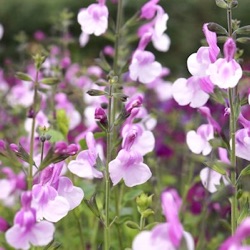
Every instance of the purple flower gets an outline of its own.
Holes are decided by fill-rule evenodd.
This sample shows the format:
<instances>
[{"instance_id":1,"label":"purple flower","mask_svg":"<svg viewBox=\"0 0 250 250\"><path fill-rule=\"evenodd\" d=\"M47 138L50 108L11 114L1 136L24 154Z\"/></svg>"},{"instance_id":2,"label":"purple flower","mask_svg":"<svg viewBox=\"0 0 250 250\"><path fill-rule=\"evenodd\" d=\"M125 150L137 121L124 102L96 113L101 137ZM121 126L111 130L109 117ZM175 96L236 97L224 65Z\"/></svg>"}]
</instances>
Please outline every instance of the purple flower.
<instances>
[{"instance_id":1,"label":"purple flower","mask_svg":"<svg viewBox=\"0 0 250 250\"><path fill-rule=\"evenodd\" d=\"M202 124L197 130L197 132L193 130L188 132L186 137L186 141L189 148L193 153L198 154L202 153L204 156L209 154L211 152L212 148L209 142L209 140L213 139L214 137L214 130L212 125L208 124Z\"/></svg>"},{"instance_id":2,"label":"purple flower","mask_svg":"<svg viewBox=\"0 0 250 250\"><path fill-rule=\"evenodd\" d=\"M236 46L234 41L232 38L228 38L228 39L224 45L224 54L225 58L220 58L216 61L213 64L209 65L208 72L211 82L216 85L220 88L225 89L232 88L236 86L241 78L243 73L242 70L241 66L233 59L235 51L236 51Z\"/></svg>"},{"instance_id":3,"label":"purple flower","mask_svg":"<svg viewBox=\"0 0 250 250\"><path fill-rule=\"evenodd\" d=\"M147 2L147 3L143 5L141 9L141 13L140 18L148 19L152 19L155 15L157 8L157 3L160 1L158 0L151 0Z\"/></svg>"},{"instance_id":4,"label":"purple flower","mask_svg":"<svg viewBox=\"0 0 250 250\"><path fill-rule=\"evenodd\" d=\"M250 149L250 128L244 128L237 131L235 137L236 135L236 142L235 146L236 150L236 156L246 160L250 161L250 153L249 155Z\"/></svg>"},{"instance_id":5,"label":"purple flower","mask_svg":"<svg viewBox=\"0 0 250 250\"><path fill-rule=\"evenodd\" d=\"M22 206L21 210L16 213L14 220L14 225L6 232L5 236L8 244L17 249L25 249L23 250L29 249L31 245L38 246L43 246L48 244L52 240L55 229L53 224L49 222L45 221L37 222L36 219L36 210L31 207L32 195L30 191L26 191L28 192L23 193L21 200Z\"/></svg>"},{"instance_id":6,"label":"purple flower","mask_svg":"<svg viewBox=\"0 0 250 250\"><path fill-rule=\"evenodd\" d=\"M179 220L178 215L180 209L181 203L181 199L175 190L172 189L167 191L163 192L161 198L163 211L166 218L168 222L159 224L152 229L152 231L143 231L136 236L133 242L132 249L135 250L175 250L179 249L180 243L183 238L186 245L186 249L190 250L194 250L194 242L192 237L189 233L184 231L182 226Z\"/></svg>"},{"instance_id":7,"label":"purple flower","mask_svg":"<svg viewBox=\"0 0 250 250\"><path fill-rule=\"evenodd\" d=\"M0 233L3 232L8 231L6 230L10 227L8 223L4 218L0 217Z\"/></svg>"},{"instance_id":8,"label":"purple flower","mask_svg":"<svg viewBox=\"0 0 250 250\"><path fill-rule=\"evenodd\" d=\"M147 165L143 163L143 157L141 153L131 148L136 140L137 136L137 131L133 130L128 133L123 144L123 149L120 150L116 158L109 163L109 169L110 177L114 186L123 179L126 186L131 187L145 183L152 175L151 171Z\"/></svg>"},{"instance_id":9,"label":"purple flower","mask_svg":"<svg viewBox=\"0 0 250 250\"><path fill-rule=\"evenodd\" d=\"M76 158L76 160L72 160L68 165L68 169L73 173L80 177L90 179L97 178L101 178L103 177L103 173L99 171L95 168L95 165L97 160L98 154L96 145L93 134L92 132L88 132L86 135L86 141L88 148L88 150L81 151ZM102 157L102 152L101 155Z\"/></svg>"},{"instance_id":10,"label":"purple flower","mask_svg":"<svg viewBox=\"0 0 250 250\"><path fill-rule=\"evenodd\" d=\"M227 239L227 240L223 242L219 249L220 250L250 250L250 246L243 246L242 243L246 238L250 236L250 217L247 217L247 218L243 220L236 230L235 234Z\"/></svg>"},{"instance_id":11,"label":"purple flower","mask_svg":"<svg viewBox=\"0 0 250 250\"><path fill-rule=\"evenodd\" d=\"M32 197L33 195L32 206L37 210L37 217L39 220L44 218L49 221L53 222L57 222L62 218L67 215L68 211L73 209L80 204L83 198L84 194L81 188L75 187L70 180L66 177L59 176L63 166L62 162L58 164L53 164L44 169L41 173L39 183L34 185L32 189Z\"/></svg>"},{"instance_id":12,"label":"purple flower","mask_svg":"<svg viewBox=\"0 0 250 250\"><path fill-rule=\"evenodd\" d=\"M20 174L15 174L12 170L11 168L5 167L0 171L7 176L6 177L6 178L0 180L0 191L1 189L0 196L0 200L2 200L6 206L11 206L15 203L15 199L18 193L19 195L22 190L25 190L26 186L25 176L23 172L18 173Z\"/></svg>"},{"instance_id":13,"label":"purple flower","mask_svg":"<svg viewBox=\"0 0 250 250\"><path fill-rule=\"evenodd\" d=\"M188 105L189 104L191 108L196 108L201 107L206 104L209 98L209 95L202 88L202 82L200 78L198 77L194 77L194 76L187 79L183 78L180 78L175 81L172 87L172 93L173 97L178 104L182 106Z\"/></svg>"},{"instance_id":14,"label":"purple flower","mask_svg":"<svg viewBox=\"0 0 250 250\"><path fill-rule=\"evenodd\" d=\"M153 35L149 33L145 33L142 37L139 43L137 50L133 54L131 63L129 67L129 74L131 79L135 81L138 79L141 83L147 84L153 81L158 77L160 76L162 71L162 67L160 63L155 61L155 57L153 53L148 51L144 50L147 45L150 41Z\"/></svg>"},{"instance_id":15,"label":"purple flower","mask_svg":"<svg viewBox=\"0 0 250 250\"><path fill-rule=\"evenodd\" d=\"M98 2L100 3L96 4L92 4L87 7L89 8L85 8L81 9L79 13L77 18L83 32L87 34L94 34L95 36L99 36L104 33L106 32L108 25L108 9L105 5L105 0L100 0Z\"/></svg>"}]
</instances>

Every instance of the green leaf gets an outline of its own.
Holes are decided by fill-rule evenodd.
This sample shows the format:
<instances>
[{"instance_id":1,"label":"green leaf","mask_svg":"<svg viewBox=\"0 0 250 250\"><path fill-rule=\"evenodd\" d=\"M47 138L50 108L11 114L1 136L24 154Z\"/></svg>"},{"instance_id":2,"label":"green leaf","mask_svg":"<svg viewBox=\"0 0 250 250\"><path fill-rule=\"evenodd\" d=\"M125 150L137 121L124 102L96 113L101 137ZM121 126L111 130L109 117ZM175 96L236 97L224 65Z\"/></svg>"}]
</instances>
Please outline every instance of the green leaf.
<instances>
[{"instance_id":1,"label":"green leaf","mask_svg":"<svg viewBox=\"0 0 250 250\"><path fill-rule=\"evenodd\" d=\"M241 35L250 35L250 25L245 26L241 27L234 31L234 33Z\"/></svg>"},{"instance_id":2,"label":"green leaf","mask_svg":"<svg viewBox=\"0 0 250 250\"><path fill-rule=\"evenodd\" d=\"M125 224L126 226L132 229L136 229L140 230L140 228L138 224L132 221L127 221Z\"/></svg>"},{"instance_id":3,"label":"green leaf","mask_svg":"<svg viewBox=\"0 0 250 250\"><path fill-rule=\"evenodd\" d=\"M101 52L99 56L100 58L95 59L96 63L105 71L107 72L111 71L111 67L109 63L107 61L103 53Z\"/></svg>"},{"instance_id":4,"label":"green leaf","mask_svg":"<svg viewBox=\"0 0 250 250\"><path fill-rule=\"evenodd\" d=\"M55 250L60 248L61 247L61 243L53 241L55 240L53 239L48 245L43 248L43 250Z\"/></svg>"},{"instance_id":5,"label":"green leaf","mask_svg":"<svg viewBox=\"0 0 250 250\"><path fill-rule=\"evenodd\" d=\"M250 215L249 201L247 200L244 205L241 209L241 212L237 220L237 224L239 225L244 219Z\"/></svg>"},{"instance_id":6,"label":"green leaf","mask_svg":"<svg viewBox=\"0 0 250 250\"><path fill-rule=\"evenodd\" d=\"M91 198L89 199L91 200L88 200L84 199L84 201L85 203L96 217L100 218L100 213L97 203L96 198L96 194L97 193L93 194Z\"/></svg>"},{"instance_id":7,"label":"green leaf","mask_svg":"<svg viewBox=\"0 0 250 250\"><path fill-rule=\"evenodd\" d=\"M102 138L103 138L107 135L106 134L105 132L96 132L95 134L94 132L94 137L96 140ZM81 139L79 142L80 146L81 146L81 150L86 150L88 148L87 145L86 141L85 139Z\"/></svg>"},{"instance_id":8,"label":"green leaf","mask_svg":"<svg viewBox=\"0 0 250 250\"><path fill-rule=\"evenodd\" d=\"M226 29L220 25L216 23L212 22L211 21L208 25L208 28L209 30L218 34L224 35L228 35L228 33Z\"/></svg>"},{"instance_id":9,"label":"green leaf","mask_svg":"<svg viewBox=\"0 0 250 250\"><path fill-rule=\"evenodd\" d=\"M58 131L51 129L46 133L51 136L50 142L55 143L53 142L63 141L65 138L63 134L59 131Z\"/></svg>"},{"instance_id":10,"label":"green leaf","mask_svg":"<svg viewBox=\"0 0 250 250\"><path fill-rule=\"evenodd\" d=\"M21 80L33 82L34 81L28 74L21 72L17 72L16 75L17 78Z\"/></svg>"},{"instance_id":11,"label":"green leaf","mask_svg":"<svg viewBox=\"0 0 250 250\"><path fill-rule=\"evenodd\" d=\"M241 38L237 38L236 41L243 44L246 44L250 43L250 37L239 37Z\"/></svg>"},{"instance_id":12,"label":"green leaf","mask_svg":"<svg viewBox=\"0 0 250 250\"><path fill-rule=\"evenodd\" d=\"M227 4L224 0L215 0L217 6L224 9L227 9L228 5Z\"/></svg>"},{"instance_id":13,"label":"green leaf","mask_svg":"<svg viewBox=\"0 0 250 250\"><path fill-rule=\"evenodd\" d=\"M226 173L226 169L230 167L229 165L219 161L208 161L204 162L204 164L213 170L223 175L226 175L227 171Z\"/></svg>"},{"instance_id":14,"label":"green leaf","mask_svg":"<svg viewBox=\"0 0 250 250\"><path fill-rule=\"evenodd\" d=\"M104 91L95 89L91 89L86 92L86 93L91 96L103 96L108 94Z\"/></svg>"},{"instance_id":15,"label":"green leaf","mask_svg":"<svg viewBox=\"0 0 250 250\"><path fill-rule=\"evenodd\" d=\"M59 83L61 81L57 78L50 77L52 78L45 78L40 81L40 82L44 84L48 85L52 86L50 85L55 85Z\"/></svg>"},{"instance_id":16,"label":"green leaf","mask_svg":"<svg viewBox=\"0 0 250 250\"><path fill-rule=\"evenodd\" d=\"M144 227L144 230L150 230L155 226L159 224L158 222L153 222Z\"/></svg>"},{"instance_id":17,"label":"green leaf","mask_svg":"<svg viewBox=\"0 0 250 250\"><path fill-rule=\"evenodd\" d=\"M62 134L63 134L66 138L69 130L69 120L66 114L66 111L62 109L58 109L60 110L57 110L56 115L56 120L58 128Z\"/></svg>"},{"instance_id":18,"label":"green leaf","mask_svg":"<svg viewBox=\"0 0 250 250\"><path fill-rule=\"evenodd\" d=\"M238 179L242 177L243 176L245 176L250 175L250 165L246 166L240 173Z\"/></svg>"}]
</instances>

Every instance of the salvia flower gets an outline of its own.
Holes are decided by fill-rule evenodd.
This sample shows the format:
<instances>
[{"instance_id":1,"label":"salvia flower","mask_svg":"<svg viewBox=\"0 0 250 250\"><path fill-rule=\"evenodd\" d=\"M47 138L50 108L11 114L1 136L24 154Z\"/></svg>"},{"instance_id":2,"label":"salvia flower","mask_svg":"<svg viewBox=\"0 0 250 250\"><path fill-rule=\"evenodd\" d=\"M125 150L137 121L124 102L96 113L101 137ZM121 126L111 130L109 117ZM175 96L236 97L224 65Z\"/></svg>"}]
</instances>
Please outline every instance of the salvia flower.
<instances>
[{"instance_id":1,"label":"salvia flower","mask_svg":"<svg viewBox=\"0 0 250 250\"><path fill-rule=\"evenodd\" d=\"M194 250L194 242L192 237L189 233L184 231L183 227L179 220L178 215L180 208L182 202L181 199L175 190L171 189L162 193L161 200L162 204L163 212L168 222L159 224L150 231L143 231L138 234L135 238L133 242L132 249L135 250L175 250L179 249L179 248L182 243L186 245L185 249Z\"/></svg>"},{"instance_id":2,"label":"salvia flower","mask_svg":"<svg viewBox=\"0 0 250 250\"><path fill-rule=\"evenodd\" d=\"M6 230L10 227L8 223L4 218L0 217L0 233L3 232L8 231Z\"/></svg>"},{"instance_id":3,"label":"salvia flower","mask_svg":"<svg viewBox=\"0 0 250 250\"><path fill-rule=\"evenodd\" d=\"M21 192L26 189L26 185L25 176L23 172L18 173L20 174L15 174L12 169L8 167L5 167L1 169L1 172L7 177L5 178L0 180L0 191L1 189L0 196L0 200L7 206L11 206L15 203L15 199L20 193Z\"/></svg>"},{"instance_id":4,"label":"salvia flower","mask_svg":"<svg viewBox=\"0 0 250 250\"><path fill-rule=\"evenodd\" d=\"M92 132L88 132L86 135L86 141L88 148L89 149L81 151L77 156L75 160L70 161L68 165L68 169L73 173L80 177L90 179L97 178L101 178L103 177L103 173L95 168L96 163L98 155L97 146ZM99 152L101 157L102 156L102 152L100 152L101 150Z\"/></svg>"},{"instance_id":5,"label":"salvia flower","mask_svg":"<svg viewBox=\"0 0 250 250\"><path fill-rule=\"evenodd\" d=\"M151 39L152 35L153 34L147 33L140 39L139 45L137 49L133 54L131 63L129 67L129 74L131 79L135 81L138 80L142 83L147 84L153 81L158 77L159 77L162 71L162 67L160 63L155 61L155 57L153 53L148 51L144 50L147 45Z\"/></svg>"},{"instance_id":6,"label":"salvia flower","mask_svg":"<svg viewBox=\"0 0 250 250\"><path fill-rule=\"evenodd\" d=\"M62 169L64 163L59 163L57 164L53 164L44 169L41 173L40 178L38 184L35 184L32 189L32 197L33 195L32 206L37 210L37 219L41 220L44 218L49 221L53 222L57 222L62 218L67 215L68 212L78 206L82 200L84 195L82 189L74 186L70 179L66 177L60 176Z\"/></svg>"},{"instance_id":7,"label":"salvia flower","mask_svg":"<svg viewBox=\"0 0 250 250\"><path fill-rule=\"evenodd\" d=\"M110 177L112 181L113 185L115 185L123 179L126 186L131 187L142 184L149 180L152 175L151 171L147 165L143 163L143 158L142 154L135 149L131 149L133 145L137 138L138 134L136 130L132 130L127 134L123 144L123 148L119 152L116 158L109 163L109 169Z\"/></svg>"},{"instance_id":8,"label":"salvia flower","mask_svg":"<svg viewBox=\"0 0 250 250\"><path fill-rule=\"evenodd\" d=\"M187 79L183 78L180 78L175 81L172 87L172 95L174 99L179 105L184 106L189 104L191 108L196 108L201 107L206 104L209 98L209 94L205 92L202 88L202 82L200 78L198 77L194 77L194 76Z\"/></svg>"},{"instance_id":9,"label":"salvia flower","mask_svg":"<svg viewBox=\"0 0 250 250\"><path fill-rule=\"evenodd\" d=\"M250 217L246 217L241 223L236 230L234 235L230 236L227 240L223 242L219 249L220 250L248 250L250 249L250 245L243 245L243 243L242 243L246 238L250 236Z\"/></svg>"},{"instance_id":10,"label":"salvia flower","mask_svg":"<svg viewBox=\"0 0 250 250\"><path fill-rule=\"evenodd\" d=\"M198 154L208 155L211 152L212 148L212 147L208 141L214 138L214 130L212 125L208 124L202 124L197 130L197 132L193 130L188 132L186 137L186 141L189 148L193 153Z\"/></svg>"},{"instance_id":11,"label":"salvia flower","mask_svg":"<svg viewBox=\"0 0 250 250\"><path fill-rule=\"evenodd\" d=\"M236 86L241 78L243 73L241 66L238 64L234 58L234 56L236 49L236 45L233 39L232 38L228 38L228 39L224 45L224 58L220 58L210 65L208 69L208 73L212 82L220 88L225 89L232 88Z\"/></svg>"},{"instance_id":12,"label":"salvia flower","mask_svg":"<svg viewBox=\"0 0 250 250\"><path fill-rule=\"evenodd\" d=\"M142 6L141 11L140 18L148 19L148 20L153 18L155 16L157 9L157 3L160 1L158 0L151 0L149 1L145 4Z\"/></svg>"},{"instance_id":13,"label":"salvia flower","mask_svg":"<svg viewBox=\"0 0 250 250\"><path fill-rule=\"evenodd\" d=\"M14 225L6 232L5 236L8 244L17 249L25 249L23 250L30 249L31 245L36 246L43 246L47 244L52 241L55 229L53 224L47 221L43 221L37 222L36 217L36 210L31 207L32 195L30 191L26 191L28 192L23 193L21 199L22 206L21 210L19 210L15 216L14 221Z\"/></svg>"},{"instance_id":14,"label":"salvia flower","mask_svg":"<svg viewBox=\"0 0 250 250\"><path fill-rule=\"evenodd\" d=\"M79 13L77 18L78 22L81 26L82 32L83 32L90 35L90 34L94 34L95 36L99 36L104 33L105 33L108 27L108 16L109 14L108 9L105 4L105 0L98 0L98 4L92 4L87 7L89 8L85 8L81 9Z\"/></svg>"}]
</instances>

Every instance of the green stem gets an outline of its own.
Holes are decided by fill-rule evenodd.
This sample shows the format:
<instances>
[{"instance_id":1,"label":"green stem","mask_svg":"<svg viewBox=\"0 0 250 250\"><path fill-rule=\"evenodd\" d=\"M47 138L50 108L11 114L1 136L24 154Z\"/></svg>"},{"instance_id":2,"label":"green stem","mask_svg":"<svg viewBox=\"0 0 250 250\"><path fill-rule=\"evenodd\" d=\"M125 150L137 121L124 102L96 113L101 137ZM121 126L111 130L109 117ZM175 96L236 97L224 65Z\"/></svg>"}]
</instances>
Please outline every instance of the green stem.
<instances>
[{"instance_id":1,"label":"green stem","mask_svg":"<svg viewBox=\"0 0 250 250\"><path fill-rule=\"evenodd\" d=\"M231 144L230 159L233 169L231 172L231 176L230 176L232 184L235 189L235 192L231 199L231 232L233 235L237 227L238 202L237 197L237 171L236 160L235 145L236 141L235 137L236 127L236 121L234 105L234 89L229 89L228 94L229 98L230 112L230 132Z\"/></svg>"},{"instance_id":2,"label":"green stem","mask_svg":"<svg viewBox=\"0 0 250 250\"><path fill-rule=\"evenodd\" d=\"M33 183L33 162L34 144L35 129L36 115L37 111L38 93L38 84L39 86L38 79L38 75L39 71L37 69L36 74L36 75L34 83L34 89L33 108L33 113L31 130L30 147L30 152L29 150L30 157L28 173L27 179L28 187L29 191L32 187Z\"/></svg>"},{"instance_id":3,"label":"green stem","mask_svg":"<svg viewBox=\"0 0 250 250\"><path fill-rule=\"evenodd\" d=\"M144 228L145 224L145 219L141 214L140 223L140 230L141 232Z\"/></svg>"},{"instance_id":4,"label":"green stem","mask_svg":"<svg viewBox=\"0 0 250 250\"><path fill-rule=\"evenodd\" d=\"M113 125L115 118L117 103L117 102L113 97L113 93L115 90L113 84L112 86L112 81L110 81L109 93L108 110L108 120L109 122L107 134L107 155L106 160L105 183L105 218L104 241L104 248L105 250L109 250L110 246L110 220L109 216L110 204L110 186L109 167L109 163L112 159L112 143L116 137L113 130ZM118 76L119 80L118 63L119 53L120 31L121 22L122 14L122 0L119 0L118 3L117 13L115 41L114 48L115 46L115 51L113 67L114 75Z\"/></svg>"},{"instance_id":5,"label":"green stem","mask_svg":"<svg viewBox=\"0 0 250 250\"><path fill-rule=\"evenodd\" d=\"M74 210L74 215L76 220L79 233L80 240L81 244L81 248L82 250L86 250L86 246L84 238L84 236L82 228L83 227L82 224L81 220L79 219L75 211Z\"/></svg>"},{"instance_id":6,"label":"green stem","mask_svg":"<svg viewBox=\"0 0 250 250\"><path fill-rule=\"evenodd\" d=\"M235 192L231 199L231 232L233 235L237 227L238 206L237 193L237 171L236 158L235 145L236 141L235 137L236 129L236 122L237 116L236 118L235 112L234 101L236 93L236 88L234 89L229 89L228 91L228 95L230 111L230 134L231 142L230 159L233 169L230 176L232 184L235 189ZM232 34L232 11L230 6L227 10L227 15L228 33L230 37Z\"/></svg>"}]
</instances>

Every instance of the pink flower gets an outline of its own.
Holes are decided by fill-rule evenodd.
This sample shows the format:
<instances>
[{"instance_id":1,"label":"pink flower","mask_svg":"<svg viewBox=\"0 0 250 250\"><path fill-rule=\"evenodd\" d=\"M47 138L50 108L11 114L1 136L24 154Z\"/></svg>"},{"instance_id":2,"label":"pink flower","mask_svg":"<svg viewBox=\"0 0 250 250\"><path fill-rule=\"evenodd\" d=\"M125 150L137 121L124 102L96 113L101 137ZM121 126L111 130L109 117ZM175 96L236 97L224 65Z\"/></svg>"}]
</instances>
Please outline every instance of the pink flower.
<instances>
[{"instance_id":1,"label":"pink flower","mask_svg":"<svg viewBox=\"0 0 250 250\"><path fill-rule=\"evenodd\" d=\"M198 154L202 153L204 156L209 154L211 152L212 148L209 142L209 140L213 139L214 137L214 130L212 125L208 124L202 124L197 130L197 132L193 130L188 132L186 137L186 141L189 148L193 153Z\"/></svg>"},{"instance_id":2,"label":"pink flower","mask_svg":"<svg viewBox=\"0 0 250 250\"><path fill-rule=\"evenodd\" d=\"M83 32L87 34L94 34L95 36L99 36L104 33L105 33L108 27L108 9L105 5L105 1L104 0L100 0L98 2L100 3L96 4L92 4L87 8L85 8L81 9L79 13L77 18Z\"/></svg>"},{"instance_id":3,"label":"pink flower","mask_svg":"<svg viewBox=\"0 0 250 250\"><path fill-rule=\"evenodd\" d=\"M80 177L90 179L97 178L101 178L103 177L103 173L95 168L96 160L97 162L98 153L95 140L92 132L88 132L86 135L86 141L88 148L88 150L81 151L76 158L76 160L72 160L68 165L68 169L73 173ZM102 151L100 150L99 150L101 158L102 156Z\"/></svg>"},{"instance_id":4,"label":"pink flower","mask_svg":"<svg viewBox=\"0 0 250 250\"><path fill-rule=\"evenodd\" d=\"M10 206L14 205L16 196L19 196L20 192L26 189L25 173L21 172L19 174L15 174L12 170L11 168L5 167L0 171L7 177L4 179L0 179L0 191L1 189L0 196L0 201L4 201L3 202L6 206Z\"/></svg>"},{"instance_id":5,"label":"pink flower","mask_svg":"<svg viewBox=\"0 0 250 250\"><path fill-rule=\"evenodd\" d=\"M250 250L250 246L249 245L245 246L243 246L242 242L248 237L250 236L250 217L246 217L241 223L236 230L235 234L231 236L225 241L222 244L219 249L220 250Z\"/></svg>"},{"instance_id":6,"label":"pink flower","mask_svg":"<svg viewBox=\"0 0 250 250\"><path fill-rule=\"evenodd\" d=\"M141 13L140 18L151 19L154 17L157 9L157 3L160 1L158 0L151 0L149 1L145 4L143 5L141 9Z\"/></svg>"},{"instance_id":7,"label":"pink flower","mask_svg":"<svg viewBox=\"0 0 250 250\"><path fill-rule=\"evenodd\" d=\"M109 169L110 177L114 186L123 179L126 186L131 187L145 183L152 175L151 171L147 165L143 163L143 156L138 152L134 148L134 150L131 149L136 139L137 135L136 131L129 132L123 145L123 149L120 150L116 158L109 163Z\"/></svg>"},{"instance_id":8,"label":"pink flower","mask_svg":"<svg viewBox=\"0 0 250 250\"><path fill-rule=\"evenodd\" d=\"M201 85L202 85L201 79L198 77L191 77L187 79L184 78L180 78L175 81L172 87L172 93L173 97L178 104L182 106L188 105L189 103L190 107L197 108L202 106L205 105L209 98L209 95L204 91L203 90Z\"/></svg>"},{"instance_id":9,"label":"pink flower","mask_svg":"<svg viewBox=\"0 0 250 250\"><path fill-rule=\"evenodd\" d=\"M57 222L62 218L67 215L68 211L73 209L80 204L83 198L84 194L81 188L75 187L70 180L66 177L61 177L60 175L63 165L62 163L50 165L41 172L40 179L39 183L34 185L32 189L32 197L33 195L32 206L37 210L37 219L45 219L52 222Z\"/></svg>"},{"instance_id":10,"label":"pink flower","mask_svg":"<svg viewBox=\"0 0 250 250\"><path fill-rule=\"evenodd\" d=\"M83 32L80 34L79 41L80 47L85 47L89 41L89 35L87 33Z\"/></svg>"},{"instance_id":11,"label":"pink flower","mask_svg":"<svg viewBox=\"0 0 250 250\"><path fill-rule=\"evenodd\" d=\"M137 134L136 135L130 148L131 151L135 151L139 153L143 156L150 152L152 152L155 146L155 140L154 136L152 132L144 129L140 124L127 124L123 127L122 132L123 139L122 146L124 148L131 135L131 133Z\"/></svg>"},{"instance_id":12,"label":"pink flower","mask_svg":"<svg viewBox=\"0 0 250 250\"><path fill-rule=\"evenodd\" d=\"M147 45L150 41L152 37L152 33L145 33L141 38L137 49L133 54L131 63L129 67L129 74L131 79L135 81L138 80L143 83L147 84L153 81L158 77L160 76L162 71L162 67L160 63L155 61L155 57L153 53L148 51L144 50Z\"/></svg>"},{"instance_id":13,"label":"pink flower","mask_svg":"<svg viewBox=\"0 0 250 250\"><path fill-rule=\"evenodd\" d=\"M161 74L162 68L162 67L160 63L155 61L155 57L152 52L147 51L137 50L134 54L132 58L132 61L129 67L130 77L131 79L135 81L137 80L141 82L142 83L147 84L153 81Z\"/></svg>"},{"instance_id":14,"label":"pink flower","mask_svg":"<svg viewBox=\"0 0 250 250\"><path fill-rule=\"evenodd\" d=\"M168 222L159 224L152 229L152 231L143 231L138 234L135 238L132 245L132 250L178 250L182 239L184 239L184 244L186 245L186 249L190 250L194 250L194 242L192 237L189 233L184 231L182 226L179 220L178 215L182 201L176 191L172 189L164 192L161 197L162 203L163 212Z\"/></svg>"},{"instance_id":15,"label":"pink flower","mask_svg":"<svg viewBox=\"0 0 250 250\"><path fill-rule=\"evenodd\" d=\"M28 192L23 193L21 200L22 206L21 210L15 215L14 221L14 225L6 232L5 236L8 244L17 249L25 249L23 250L30 249L31 245L36 246L43 246L48 244L52 240L55 229L53 224L49 222L45 221L37 222L36 219L36 210L31 207L32 195L30 191L26 191Z\"/></svg>"},{"instance_id":16,"label":"pink flower","mask_svg":"<svg viewBox=\"0 0 250 250\"><path fill-rule=\"evenodd\" d=\"M235 144L236 150L236 156L246 160L250 161L250 153L249 155L250 149L250 128L245 128L238 130L236 133L236 146Z\"/></svg>"},{"instance_id":17,"label":"pink flower","mask_svg":"<svg viewBox=\"0 0 250 250\"><path fill-rule=\"evenodd\" d=\"M234 40L231 38L229 38L224 45L224 54L225 58L220 58L212 64L210 65L208 69L208 73L212 82L219 87L225 89L232 88L236 86L241 78L243 73L241 67L233 58L236 50L236 46Z\"/></svg>"},{"instance_id":18,"label":"pink flower","mask_svg":"<svg viewBox=\"0 0 250 250\"><path fill-rule=\"evenodd\" d=\"M167 27L167 22L169 18L168 14L164 12L163 8L159 5L155 5L155 10L152 8L148 14L155 12L157 13L155 17L152 21L141 26L138 31L138 35L143 38L144 34L149 33L152 35L151 39L154 47L159 51L163 51L164 52L168 51L168 50L170 46L170 39L168 35L164 33L166 31ZM148 4L145 4L145 8L146 6ZM151 2L147 3L150 4L150 3Z\"/></svg>"}]
</instances>

